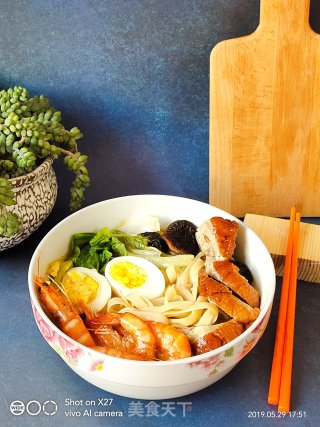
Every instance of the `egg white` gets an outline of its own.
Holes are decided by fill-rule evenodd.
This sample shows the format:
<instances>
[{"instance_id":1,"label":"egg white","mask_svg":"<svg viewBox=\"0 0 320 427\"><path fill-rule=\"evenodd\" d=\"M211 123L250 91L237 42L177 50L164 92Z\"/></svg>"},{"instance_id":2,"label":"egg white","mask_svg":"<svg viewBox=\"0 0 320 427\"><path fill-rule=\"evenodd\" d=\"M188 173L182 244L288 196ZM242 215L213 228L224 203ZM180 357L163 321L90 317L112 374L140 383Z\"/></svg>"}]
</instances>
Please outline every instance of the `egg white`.
<instances>
[{"instance_id":1,"label":"egg white","mask_svg":"<svg viewBox=\"0 0 320 427\"><path fill-rule=\"evenodd\" d=\"M105 275L114 292L117 296L124 297L133 293L149 299L159 298L163 293L165 288L165 279L161 271L151 262L139 257L131 256L123 256L112 259L106 266ZM110 268L115 264L125 262L125 261L129 262L143 269L147 277L146 281L140 286L132 288L129 288L116 281L110 274Z\"/></svg>"},{"instance_id":2,"label":"egg white","mask_svg":"<svg viewBox=\"0 0 320 427\"><path fill-rule=\"evenodd\" d=\"M85 275L90 277L97 282L99 286L98 289L96 298L90 303L88 305L89 308L95 311L99 311L103 309L111 297L111 287L107 279L103 275L99 274L97 270L83 267L74 267L67 271L66 275L67 274L73 271L76 272L81 273Z\"/></svg>"}]
</instances>

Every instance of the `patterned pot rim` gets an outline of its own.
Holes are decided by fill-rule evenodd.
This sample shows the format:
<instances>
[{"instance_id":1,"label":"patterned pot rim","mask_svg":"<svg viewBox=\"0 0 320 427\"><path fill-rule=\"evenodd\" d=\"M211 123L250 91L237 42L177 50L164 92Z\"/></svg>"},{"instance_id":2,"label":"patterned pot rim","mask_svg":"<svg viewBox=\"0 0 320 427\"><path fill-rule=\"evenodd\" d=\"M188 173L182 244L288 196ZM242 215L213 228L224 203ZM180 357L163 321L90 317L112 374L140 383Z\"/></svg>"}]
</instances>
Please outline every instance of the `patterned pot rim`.
<instances>
[{"instance_id":1,"label":"patterned pot rim","mask_svg":"<svg viewBox=\"0 0 320 427\"><path fill-rule=\"evenodd\" d=\"M137 363L153 367L157 366L162 367L177 366L177 363L190 369L203 369L211 377L220 371L236 365L243 358L249 353L261 338L268 323L271 310L271 306L265 316L246 338L237 343L230 341L231 346L224 346L198 356L193 356L190 358L167 361L162 361L160 366L159 361L137 361L117 358L100 353L85 346L74 340L68 336L51 323L37 306L37 302L30 299L35 320L43 337L54 350L68 363L82 368L87 371L99 373L112 360L120 364L131 365ZM220 350L218 353L214 354L215 350Z\"/></svg>"},{"instance_id":2,"label":"patterned pot rim","mask_svg":"<svg viewBox=\"0 0 320 427\"><path fill-rule=\"evenodd\" d=\"M57 182L55 172L52 166L53 158L47 156L35 170L25 175L9 179L12 185L12 189L16 197L16 203L8 207L8 211L16 214L20 218L21 226L18 232L8 237L0 236L0 252L7 249L11 248L25 239L37 229L47 217L51 211L55 203L57 195Z\"/></svg>"},{"instance_id":3,"label":"patterned pot rim","mask_svg":"<svg viewBox=\"0 0 320 427\"><path fill-rule=\"evenodd\" d=\"M23 185L27 183L31 183L37 180L42 174L46 173L51 166L53 162L53 158L52 157L48 157L43 160L43 161L38 167L31 172L28 173L14 178L9 179L9 180L14 188L15 187Z\"/></svg>"}]
</instances>

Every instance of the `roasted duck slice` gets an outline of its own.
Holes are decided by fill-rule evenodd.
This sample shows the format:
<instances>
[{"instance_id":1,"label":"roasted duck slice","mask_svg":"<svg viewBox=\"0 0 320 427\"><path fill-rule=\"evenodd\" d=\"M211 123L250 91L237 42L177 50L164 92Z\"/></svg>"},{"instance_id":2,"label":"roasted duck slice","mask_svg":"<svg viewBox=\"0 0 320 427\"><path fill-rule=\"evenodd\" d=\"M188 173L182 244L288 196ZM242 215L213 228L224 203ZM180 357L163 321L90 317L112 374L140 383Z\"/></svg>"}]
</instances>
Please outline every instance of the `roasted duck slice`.
<instances>
[{"instance_id":1,"label":"roasted duck slice","mask_svg":"<svg viewBox=\"0 0 320 427\"><path fill-rule=\"evenodd\" d=\"M210 302L215 304L228 315L237 321L243 323L247 323L256 319L260 312L258 307L253 308L232 294L231 290L225 285L215 280L206 273L205 266L199 271L199 291L200 295L205 296Z\"/></svg>"},{"instance_id":2,"label":"roasted duck slice","mask_svg":"<svg viewBox=\"0 0 320 427\"><path fill-rule=\"evenodd\" d=\"M238 322L234 320L229 321L212 326L212 331L208 333L202 337L197 339L192 342L193 350L196 355L204 353L215 349L233 340L243 332L244 328L243 324Z\"/></svg>"},{"instance_id":3,"label":"roasted duck slice","mask_svg":"<svg viewBox=\"0 0 320 427\"><path fill-rule=\"evenodd\" d=\"M239 272L239 268L230 261L216 261L212 258L208 257L207 256L205 264L206 272L211 276L215 278L219 281L226 285L240 297L252 307L259 307L259 293L254 287L250 285L246 278L242 276Z\"/></svg>"},{"instance_id":4,"label":"roasted duck slice","mask_svg":"<svg viewBox=\"0 0 320 427\"><path fill-rule=\"evenodd\" d=\"M239 226L237 222L222 218L223 217L214 217L201 224L196 233L196 238L200 247L202 252L207 256L213 257L217 260L228 260L232 258L236 244L236 239Z\"/></svg>"}]
</instances>

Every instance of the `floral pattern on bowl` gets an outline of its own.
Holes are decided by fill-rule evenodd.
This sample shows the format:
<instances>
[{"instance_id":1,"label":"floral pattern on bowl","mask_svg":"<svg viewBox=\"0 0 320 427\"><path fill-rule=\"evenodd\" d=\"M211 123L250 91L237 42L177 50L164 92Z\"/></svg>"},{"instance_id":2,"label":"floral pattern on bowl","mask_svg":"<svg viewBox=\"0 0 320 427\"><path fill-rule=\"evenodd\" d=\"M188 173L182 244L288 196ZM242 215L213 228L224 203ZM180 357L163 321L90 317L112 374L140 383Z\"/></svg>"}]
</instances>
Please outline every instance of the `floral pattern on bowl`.
<instances>
[{"instance_id":1,"label":"floral pattern on bowl","mask_svg":"<svg viewBox=\"0 0 320 427\"><path fill-rule=\"evenodd\" d=\"M271 306L263 318L253 330L249 336L247 337L245 341L241 341L240 344L230 347L223 352L216 355L211 356L203 360L188 363L188 368L198 368L203 369L208 372L209 377L224 369L228 367L230 363L228 362L236 360L237 363L245 356L250 352L259 340L263 333L267 325L268 321L271 311Z\"/></svg>"},{"instance_id":2,"label":"floral pattern on bowl","mask_svg":"<svg viewBox=\"0 0 320 427\"><path fill-rule=\"evenodd\" d=\"M39 329L43 337L56 352L67 362L72 366L76 366L87 371L99 373L106 370L106 361L103 356L97 357L96 352L89 351L85 351L81 348L73 343L70 339L65 338L53 330L44 319L32 302L32 307L35 319ZM194 361L187 364L190 369L194 368L204 370L209 378L218 372L225 369L236 360L237 363L250 352L259 340L266 328L271 311L271 306L264 317L253 330L246 340L235 346L230 347L222 353L211 356L203 360Z\"/></svg>"},{"instance_id":3,"label":"floral pattern on bowl","mask_svg":"<svg viewBox=\"0 0 320 427\"><path fill-rule=\"evenodd\" d=\"M83 349L76 345L70 340L63 337L53 330L44 319L33 303L32 302L32 307L35 319L39 329L43 337L56 352L67 362L71 365L78 366L92 372L96 370L100 372L104 370L105 360L101 358L97 358L94 353L89 351L85 352Z\"/></svg>"}]
</instances>

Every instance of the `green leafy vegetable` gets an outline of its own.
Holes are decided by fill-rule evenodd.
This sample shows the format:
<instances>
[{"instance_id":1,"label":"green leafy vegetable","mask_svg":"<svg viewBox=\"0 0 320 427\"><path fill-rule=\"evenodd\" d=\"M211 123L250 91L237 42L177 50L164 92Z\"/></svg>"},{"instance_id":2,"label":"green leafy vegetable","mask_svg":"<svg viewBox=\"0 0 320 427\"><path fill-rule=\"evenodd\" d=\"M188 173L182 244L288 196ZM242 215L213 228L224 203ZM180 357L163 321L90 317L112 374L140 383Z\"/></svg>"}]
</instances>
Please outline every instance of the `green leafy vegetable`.
<instances>
[{"instance_id":1,"label":"green leafy vegetable","mask_svg":"<svg viewBox=\"0 0 320 427\"><path fill-rule=\"evenodd\" d=\"M91 269L94 269L99 270L99 256L97 252L90 247L90 245L85 245L80 251L79 247L76 247L76 253L74 257L73 258L73 262L74 266L79 267L79 266L84 267Z\"/></svg>"},{"instance_id":2,"label":"green leafy vegetable","mask_svg":"<svg viewBox=\"0 0 320 427\"><path fill-rule=\"evenodd\" d=\"M110 248L114 255L119 256L123 256L127 255L127 252L125 244L121 242L118 238L114 237L111 237L109 242Z\"/></svg>"},{"instance_id":3,"label":"green leafy vegetable","mask_svg":"<svg viewBox=\"0 0 320 427\"><path fill-rule=\"evenodd\" d=\"M105 227L98 231L90 241L90 245L91 247L95 247L97 249L102 249L104 248L106 244L108 244L112 235L111 231L106 227Z\"/></svg>"},{"instance_id":4,"label":"green leafy vegetable","mask_svg":"<svg viewBox=\"0 0 320 427\"><path fill-rule=\"evenodd\" d=\"M99 272L102 274L104 274L106 263L111 259L113 254L106 248L99 254Z\"/></svg>"},{"instance_id":5,"label":"green leafy vegetable","mask_svg":"<svg viewBox=\"0 0 320 427\"><path fill-rule=\"evenodd\" d=\"M77 246L76 245L73 249L73 252L72 261L74 265L76 263L78 258L79 258L81 251L79 247Z\"/></svg>"},{"instance_id":6,"label":"green leafy vegetable","mask_svg":"<svg viewBox=\"0 0 320 427\"><path fill-rule=\"evenodd\" d=\"M119 230L112 230L112 236L117 238L122 242L123 242L128 249L132 248L139 249L144 249L148 244L148 239L140 234L134 235L129 235Z\"/></svg>"},{"instance_id":7,"label":"green leafy vegetable","mask_svg":"<svg viewBox=\"0 0 320 427\"><path fill-rule=\"evenodd\" d=\"M106 248L99 254L99 258L101 263L105 263L109 261L112 257L113 254Z\"/></svg>"},{"instance_id":8,"label":"green leafy vegetable","mask_svg":"<svg viewBox=\"0 0 320 427\"><path fill-rule=\"evenodd\" d=\"M114 257L127 255L129 250L134 249L144 250L148 244L148 239L140 234L136 235L130 235L118 230L111 230L105 226L96 233L78 233L73 235L71 243L72 257L73 266L80 266L88 268L94 268L103 274L107 262Z\"/></svg>"},{"instance_id":9,"label":"green leafy vegetable","mask_svg":"<svg viewBox=\"0 0 320 427\"><path fill-rule=\"evenodd\" d=\"M94 238L95 234L96 233L76 233L78 234L74 234L72 237L71 245L72 251L75 251L76 246L77 247L81 248L85 245L87 244Z\"/></svg>"}]
</instances>

